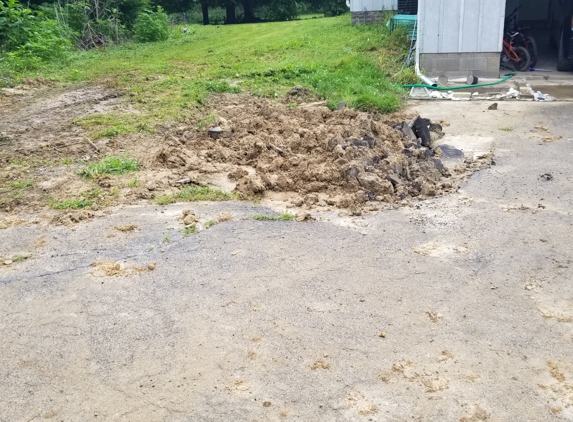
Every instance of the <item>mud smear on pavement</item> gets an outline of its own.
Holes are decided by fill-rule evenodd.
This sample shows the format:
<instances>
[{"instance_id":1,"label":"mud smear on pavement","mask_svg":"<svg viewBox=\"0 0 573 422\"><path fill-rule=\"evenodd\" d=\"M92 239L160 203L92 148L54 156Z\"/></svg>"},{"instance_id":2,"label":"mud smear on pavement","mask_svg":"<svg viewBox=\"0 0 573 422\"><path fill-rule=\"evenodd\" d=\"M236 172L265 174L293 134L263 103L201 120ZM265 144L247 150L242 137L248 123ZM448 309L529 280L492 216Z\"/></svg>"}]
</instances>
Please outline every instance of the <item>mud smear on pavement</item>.
<instances>
[{"instance_id":1,"label":"mud smear on pavement","mask_svg":"<svg viewBox=\"0 0 573 422\"><path fill-rule=\"evenodd\" d=\"M74 122L87 115L138 114L120 93L100 87L84 86L67 91L55 90L22 96L1 98L0 145L0 210L8 212L36 212L49 210L49 203L73 199L89 202L90 211L56 212L50 210L47 220L57 224L72 224L98 216L102 207L124 204L146 204L165 194L175 194L188 185L215 187L227 192L235 191L245 198L259 198L306 208L359 210L366 211L409 204L412 199L421 199L454 191L473 172L490 164L491 156L478 161L467 160L451 172L440 161L441 150L418 146L396 129L396 124L413 116L372 114L344 108L331 112L323 102L304 103L310 99L294 92L293 96L276 101L244 95L226 94L214 97L195 119L177 126L155 127L155 133L129 133L108 138L90 140L88 131ZM131 157L139 163L139 171L121 176L106 176L90 179L79 176L76 170L110 155ZM221 128L217 135L208 135L215 125Z\"/></svg>"},{"instance_id":2,"label":"mud smear on pavement","mask_svg":"<svg viewBox=\"0 0 573 422\"><path fill-rule=\"evenodd\" d=\"M153 271L156 267L156 263L150 263L143 267L139 267L126 265L123 265L118 262L111 260L107 260L109 261L94 262L90 265L95 269L90 273L95 277L103 277L126 276L131 276L139 274L146 271Z\"/></svg>"}]
</instances>

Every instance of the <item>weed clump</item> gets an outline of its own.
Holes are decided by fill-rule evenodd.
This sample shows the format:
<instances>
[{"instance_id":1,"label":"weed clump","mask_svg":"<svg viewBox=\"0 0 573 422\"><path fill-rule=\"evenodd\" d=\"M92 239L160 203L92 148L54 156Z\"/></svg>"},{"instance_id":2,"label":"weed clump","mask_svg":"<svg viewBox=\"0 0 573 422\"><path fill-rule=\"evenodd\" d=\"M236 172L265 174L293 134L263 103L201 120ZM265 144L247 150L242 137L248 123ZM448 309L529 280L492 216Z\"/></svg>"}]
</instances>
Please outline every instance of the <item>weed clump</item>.
<instances>
[{"instance_id":1,"label":"weed clump","mask_svg":"<svg viewBox=\"0 0 573 422\"><path fill-rule=\"evenodd\" d=\"M77 173L82 176L89 178L96 178L105 174L117 174L115 175L125 174L133 171L137 171L139 167L135 160L124 157L109 156L98 162L90 164L85 168L78 170Z\"/></svg>"},{"instance_id":2,"label":"weed clump","mask_svg":"<svg viewBox=\"0 0 573 422\"><path fill-rule=\"evenodd\" d=\"M225 192L207 187L187 187L177 193L160 196L157 200L158 205L165 205L180 202L213 201L228 201L240 198L237 194Z\"/></svg>"},{"instance_id":3,"label":"weed clump","mask_svg":"<svg viewBox=\"0 0 573 422\"><path fill-rule=\"evenodd\" d=\"M92 205L92 202L87 200L63 200L65 201L52 202L51 207L58 210L71 209L80 209L88 207Z\"/></svg>"},{"instance_id":4,"label":"weed clump","mask_svg":"<svg viewBox=\"0 0 573 422\"><path fill-rule=\"evenodd\" d=\"M197 232L197 228L196 225L191 225L189 226L184 228L180 230L183 234L184 236L188 236L189 235Z\"/></svg>"},{"instance_id":5,"label":"weed clump","mask_svg":"<svg viewBox=\"0 0 573 422\"><path fill-rule=\"evenodd\" d=\"M259 221L291 221L295 218L294 217L293 215L287 212L277 216L273 215L269 216L270 215L260 214L253 214L248 216L249 219L251 219Z\"/></svg>"}]
</instances>

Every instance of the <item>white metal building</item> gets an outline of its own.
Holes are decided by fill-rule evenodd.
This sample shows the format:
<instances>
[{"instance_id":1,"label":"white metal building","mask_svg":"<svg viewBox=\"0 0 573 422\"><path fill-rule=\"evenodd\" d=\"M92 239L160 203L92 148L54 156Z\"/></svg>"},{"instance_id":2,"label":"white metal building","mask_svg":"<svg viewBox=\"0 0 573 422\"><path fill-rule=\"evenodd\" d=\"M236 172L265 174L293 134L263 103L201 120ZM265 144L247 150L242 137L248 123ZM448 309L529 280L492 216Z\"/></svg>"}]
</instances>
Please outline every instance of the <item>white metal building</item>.
<instances>
[{"instance_id":1,"label":"white metal building","mask_svg":"<svg viewBox=\"0 0 573 422\"><path fill-rule=\"evenodd\" d=\"M503 36L506 5L504 0L419 0L418 19L418 37L419 61L420 66L428 76L434 76L445 75L449 77L466 76L470 73L482 77L499 77L500 54Z\"/></svg>"},{"instance_id":2,"label":"white metal building","mask_svg":"<svg viewBox=\"0 0 573 422\"><path fill-rule=\"evenodd\" d=\"M522 6L520 13L520 20L546 22L548 17L548 0L348 0L353 24L374 23L380 20L384 10L394 10L398 11L415 3L418 19L417 53L418 63L427 76L433 77L443 75L450 77L465 77L471 74L480 77L498 77L500 73L500 60L506 12L513 10L517 5Z\"/></svg>"}]
</instances>

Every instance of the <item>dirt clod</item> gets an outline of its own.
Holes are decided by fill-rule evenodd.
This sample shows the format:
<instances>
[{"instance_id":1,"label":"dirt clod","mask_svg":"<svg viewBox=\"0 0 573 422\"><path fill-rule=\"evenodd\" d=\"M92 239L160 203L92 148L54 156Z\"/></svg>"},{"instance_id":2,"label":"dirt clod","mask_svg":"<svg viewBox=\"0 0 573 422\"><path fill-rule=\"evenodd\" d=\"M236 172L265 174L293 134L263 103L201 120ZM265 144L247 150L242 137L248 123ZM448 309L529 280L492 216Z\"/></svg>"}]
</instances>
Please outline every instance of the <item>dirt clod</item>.
<instances>
[{"instance_id":1,"label":"dirt clod","mask_svg":"<svg viewBox=\"0 0 573 422\"><path fill-rule=\"evenodd\" d=\"M93 262L92 261L91 266L95 268L91 273L92 276L97 277L131 276L139 274L146 271L151 271L155 269L157 263L150 263L143 267L139 267L131 265L122 265L118 262L111 260L105 260L107 261Z\"/></svg>"},{"instance_id":2,"label":"dirt clod","mask_svg":"<svg viewBox=\"0 0 573 422\"><path fill-rule=\"evenodd\" d=\"M301 213L297 214L294 217L295 221L299 222L308 221L313 221L315 220L310 213L306 212Z\"/></svg>"},{"instance_id":3,"label":"dirt clod","mask_svg":"<svg viewBox=\"0 0 573 422\"><path fill-rule=\"evenodd\" d=\"M234 217L235 216L231 213L220 213L217 217L217 221L221 222L232 221Z\"/></svg>"},{"instance_id":4,"label":"dirt clod","mask_svg":"<svg viewBox=\"0 0 573 422\"><path fill-rule=\"evenodd\" d=\"M136 230L138 227L135 225L116 225L114 228L119 231L126 232L130 232Z\"/></svg>"},{"instance_id":5,"label":"dirt clod","mask_svg":"<svg viewBox=\"0 0 573 422\"><path fill-rule=\"evenodd\" d=\"M310 369L314 371L318 370L319 369L326 370L330 369L330 364L322 360L318 360L311 365L310 364Z\"/></svg>"},{"instance_id":6,"label":"dirt clod","mask_svg":"<svg viewBox=\"0 0 573 422\"><path fill-rule=\"evenodd\" d=\"M7 217L0 221L0 229L6 229L10 227L16 227L27 224L26 223L26 221L16 217Z\"/></svg>"},{"instance_id":7,"label":"dirt clod","mask_svg":"<svg viewBox=\"0 0 573 422\"><path fill-rule=\"evenodd\" d=\"M194 211L190 210L184 210L183 213L182 217L180 218L182 222L185 226L190 226L198 222L199 218L195 215Z\"/></svg>"},{"instance_id":8,"label":"dirt clod","mask_svg":"<svg viewBox=\"0 0 573 422\"><path fill-rule=\"evenodd\" d=\"M59 225L71 226L78 223L82 221L93 219L95 217L103 215L100 213L87 210L79 210L55 216L52 220L52 223Z\"/></svg>"},{"instance_id":9,"label":"dirt clod","mask_svg":"<svg viewBox=\"0 0 573 422\"><path fill-rule=\"evenodd\" d=\"M120 263L113 261L104 261L102 262L95 262L90 265L95 268L91 274L95 277L113 276L122 275L122 269Z\"/></svg>"}]
</instances>

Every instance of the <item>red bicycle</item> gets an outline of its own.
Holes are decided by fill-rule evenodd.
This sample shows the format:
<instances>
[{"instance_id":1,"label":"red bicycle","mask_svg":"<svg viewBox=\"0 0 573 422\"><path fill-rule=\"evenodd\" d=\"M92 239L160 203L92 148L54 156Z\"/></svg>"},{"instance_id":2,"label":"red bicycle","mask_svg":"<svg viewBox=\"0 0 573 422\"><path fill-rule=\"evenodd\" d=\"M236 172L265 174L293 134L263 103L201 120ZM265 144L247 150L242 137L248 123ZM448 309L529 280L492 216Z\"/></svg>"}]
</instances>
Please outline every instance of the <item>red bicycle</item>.
<instances>
[{"instance_id":1,"label":"red bicycle","mask_svg":"<svg viewBox=\"0 0 573 422\"><path fill-rule=\"evenodd\" d=\"M531 36L529 27L523 27L519 26L517 16L518 11L524 6L522 5L514 9L511 14L506 17L505 24L505 32L511 32L515 34L513 38L513 45L523 47L529 52L531 60L529 66L534 67L536 66L538 59L538 52L536 43L533 37Z\"/></svg>"},{"instance_id":2,"label":"red bicycle","mask_svg":"<svg viewBox=\"0 0 573 422\"><path fill-rule=\"evenodd\" d=\"M503 40L503 48L501 58L501 64L504 65L511 64L516 71L526 71L530 68L531 58L530 54L526 48L521 46L516 46L516 39L521 36L519 32L514 32L512 33L506 33Z\"/></svg>"}]
</instances>

